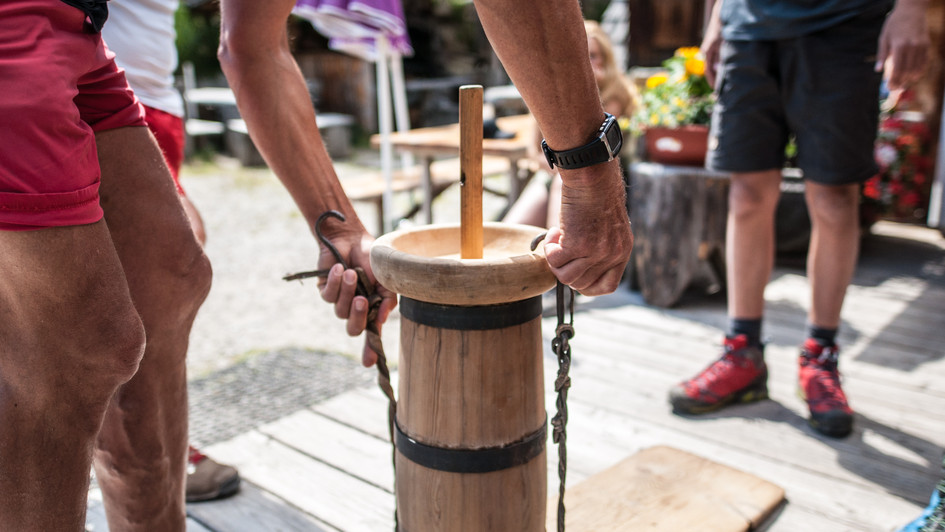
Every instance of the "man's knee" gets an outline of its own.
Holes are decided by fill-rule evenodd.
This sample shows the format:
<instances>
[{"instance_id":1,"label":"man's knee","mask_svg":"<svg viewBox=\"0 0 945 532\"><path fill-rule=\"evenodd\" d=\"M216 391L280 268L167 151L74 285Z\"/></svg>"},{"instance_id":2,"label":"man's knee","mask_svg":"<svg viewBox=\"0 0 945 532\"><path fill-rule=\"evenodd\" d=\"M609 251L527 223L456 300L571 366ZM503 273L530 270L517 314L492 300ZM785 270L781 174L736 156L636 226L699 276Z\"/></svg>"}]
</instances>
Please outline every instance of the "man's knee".
<instances>
[{"instance_id":1,"label":"man's knee","mask_svg":"<svg viewBox=\"0 0 945 532\"><path fill-rule=\"evenodd\" d=\"M59 412L76 419L76 426L85 425L91 433L96 430L106 406L116 390L135 375L144 354L145 334L142 323L130 301L123 304L110 297L97 298L93 295L89 299L87 308L62 311L55 323L36 324L30 329L27 325L14 337L3 335L11 341L5 342L2 380L9 386L9 400L23 407L25 412ZM53 332L58 328L61 334Z\"/></svg>"},{"instance_id":2,"label":"man's knee","mask_svg":"<svg viewBox=\"0 0 945 532\"><path fill-rule=\"evenodd\" d=\"M836 224L847 224L857 219L860 199L858 185L830 186L808 183L806 189L806 202L813 223Z\"/></svg>"},{"instance_id":3,"label":"man's knee","mask_svg":"<svg viewBox=\"0 0 945 532\"><path fill-rule=\"evenodd\" d=\"M178 293L185 295L182 302L196 310L202 304L209 292L212 279L212 269L208 258L199 245L188 245L185 251L176 255L176 260L171 265L169 272L177 285Z\"/></svg>"},{"instance_id":4,"label":"man's knee","mask_svg":"<svg viewBox=\"0 0 945 532\"><path fill-rule=\"evenodd\" d=\"M102 387L106 389L124 384L134 376L143 357L146 343L146 334L140 316L132 309L123 311L116 311L114 315L103 316L99 324L100 335L98 339L102 345L98 348L101 355L89 357L97 363L98 367L88 368L90 374L89 379L94 379L97 374L103 379Z\"/></svg>"},{"instance_id":5,"label":"man's knee","mask_svg":"<svg viewBox=\"0 0 945 532\"><path fill-rule=\"evenodd\" d=\"M140 270L133 274L140 279L132 284L132 296L137 302L146 327L169 327L173 328L185 325L192 319L209 292L212 276L212 272L209 260L200 246L196 243L188 228L185 243L166 242L157 247L158 255L138 263ZM149 335L155 331L149 330Z\"/></svg>"},{"instance_id":6,"label":"man's knee","mask_svg":"<svg viewBox=\"0 0 945 532\"><path fill-rule=\"evenodd\" d=\"M729 197L729 209L731 214L737 218L761 215L773 215L780 195L780 174L776 171L733 175L730 186Z\"/></svg>"}]
</instances>

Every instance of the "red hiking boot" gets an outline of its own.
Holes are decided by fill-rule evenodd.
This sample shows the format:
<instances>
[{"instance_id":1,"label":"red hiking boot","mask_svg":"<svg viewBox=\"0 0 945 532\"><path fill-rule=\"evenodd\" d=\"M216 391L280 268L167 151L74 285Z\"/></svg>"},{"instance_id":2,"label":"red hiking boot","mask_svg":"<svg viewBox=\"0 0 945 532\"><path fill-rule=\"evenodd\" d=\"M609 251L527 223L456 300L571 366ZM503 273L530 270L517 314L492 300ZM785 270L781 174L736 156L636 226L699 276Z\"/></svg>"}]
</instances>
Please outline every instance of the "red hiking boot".
<instances>
[{"instance_id":1,"label":"red hiking boot","mask_svg":"<svg viewBox=\"0 0 945 532\"><path fill-rule=\"evenodd\" d=\"M767 384L767 369L763 357L763 347L749 346L746 335L739 335L733 338L726 337L723 342L723 353L720 359L714 362L693 379L678 384L670 390L669 399L675 413L700 414L716 410L732 403L757 401L768 398Z\"/></svg>"},{"instance_id":2,"label":"red hiking boot","mask_svg":"<svg viewBox=\"0 0 945 532\"><path fill-rule=\"evenodd\" d=\"M799 364L799 395L807 402L810 413L809 423L817 431L827 436L838 438L851 434L853 423L853 412L841 387L839 373L837 367L839 350L836 345L824 346L812 338L808 338L805 342L798 360Z\"/></svg>"}]
</instances>

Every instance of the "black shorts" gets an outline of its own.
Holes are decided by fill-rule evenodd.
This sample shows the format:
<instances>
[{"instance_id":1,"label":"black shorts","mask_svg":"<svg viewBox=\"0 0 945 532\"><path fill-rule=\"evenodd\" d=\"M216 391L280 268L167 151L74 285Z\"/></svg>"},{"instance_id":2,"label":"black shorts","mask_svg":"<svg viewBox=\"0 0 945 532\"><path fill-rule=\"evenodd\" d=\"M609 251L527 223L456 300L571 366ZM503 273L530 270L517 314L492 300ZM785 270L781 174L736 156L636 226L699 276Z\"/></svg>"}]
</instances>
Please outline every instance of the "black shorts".
<instances>
[{"instance_id":1,"label":"black shorts","mask_svg":"<svg viewBox=\"0 0 945 532\"><path fill-rule=\"evenodd\" d=\"M819 183L837 185L863 182L877 172L873 151L877 131L881 74L874 71L879 35L886 16L871 14L857 17L829 29L792 39L773 41L733 41L724 43L721 51L722 63L717 89L718 101L713 111L707 165L710 169L732 172L752 172L782 168L785 158L785 148L791 133L796 136L798 165L806 178Z\"/></svg>"}]
</instances>

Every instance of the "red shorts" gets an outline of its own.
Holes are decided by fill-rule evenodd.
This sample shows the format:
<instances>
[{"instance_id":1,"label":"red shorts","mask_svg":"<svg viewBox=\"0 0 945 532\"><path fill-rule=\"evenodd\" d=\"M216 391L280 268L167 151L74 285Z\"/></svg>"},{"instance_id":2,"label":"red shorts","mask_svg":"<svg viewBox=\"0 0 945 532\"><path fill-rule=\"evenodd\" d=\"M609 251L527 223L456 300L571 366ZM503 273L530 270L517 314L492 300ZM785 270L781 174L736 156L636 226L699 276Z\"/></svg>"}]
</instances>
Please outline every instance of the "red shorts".
<instances>
[{"instance_id":1,"label":"red shorts","mask_svg":"<svg viewBox=\"0 0 945 532\"><path fill-rule=\"evenodd\" d=\"M160 148L173 178L179 194L186 195L179 181L179 172L182 165L184 154L184 123L181 117L145 105L146 120L149 128L155 137Z\"/></svg>"},{"instance_id":2,"label":"red shorts","mask_svg":"<svg viewBox=\"0 0 945 532\"><path fill-rule=\"evenodd\" d=\"M0 5L0 163L0 230L27 230L47 227L89 224L103 218L98 192L101 177L94 138L94 132L129 126L145 126L144 112L99 35L85 32L85 13L58 0L4 0Z\"/></svg>"}]
</instances>

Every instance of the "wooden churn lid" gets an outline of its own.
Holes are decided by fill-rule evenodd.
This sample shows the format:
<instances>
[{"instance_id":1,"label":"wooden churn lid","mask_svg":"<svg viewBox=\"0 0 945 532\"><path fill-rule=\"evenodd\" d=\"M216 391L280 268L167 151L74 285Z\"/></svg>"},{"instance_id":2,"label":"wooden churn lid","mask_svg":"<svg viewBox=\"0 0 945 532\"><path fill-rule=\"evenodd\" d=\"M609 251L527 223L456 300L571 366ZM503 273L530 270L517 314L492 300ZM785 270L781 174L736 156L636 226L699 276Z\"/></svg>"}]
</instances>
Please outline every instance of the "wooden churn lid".
<instances>
[{"instance_id":1,"label":"wooden churn lid","mask_svg":"<svg viewBox=\"0 0 945 532\"><path fill-rule=\"evenodd\" d=\"M552 287L555 281L540 246L533 253L530 249L532 241L544 230L533 226L482 222L482 86L465 86L460 88L461 224L433 225L390 233L379 238L371 250L372 268L380 284L399 294L425 302L459 306L490 305L519 301L539 295Z\"/></svg>"},{"instance_id":2,"label":"wooden churn lid","mask_svg":"<svg viewBox=\"0 0 945 532\"><path fill-rule=\"evenodd\" d=\"M555 279L548 266L541 246L530 252L530 242L544 230L533 226L498 223L485 223L483 227L483 259L460 259L460 228L458 224L425 226L386 234L376 241L371 251L372 268L380 284L397 293L425 302L462 306L499 304L517 301L540 295L554 286Z\"/></svg>"}]
</instances>

